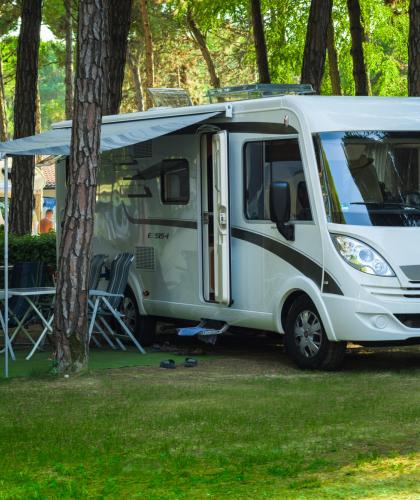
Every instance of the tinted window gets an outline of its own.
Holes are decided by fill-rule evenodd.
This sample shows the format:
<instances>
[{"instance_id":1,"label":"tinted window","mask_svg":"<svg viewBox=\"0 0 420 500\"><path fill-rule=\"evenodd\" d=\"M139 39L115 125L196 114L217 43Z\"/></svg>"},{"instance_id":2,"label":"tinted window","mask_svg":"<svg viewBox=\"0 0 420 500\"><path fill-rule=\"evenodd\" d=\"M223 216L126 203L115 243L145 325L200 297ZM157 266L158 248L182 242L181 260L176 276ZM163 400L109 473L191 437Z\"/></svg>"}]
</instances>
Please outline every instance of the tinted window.
<instances>
[{"instance_id":1,"label":"tinted window","mask_svg":"<svg viewBox=\"0 0 420 500\"><path fill-rule=\"evenodd\" d=\"M251 142L245 145L245 216L251 220L270 220L269 205L269 194L271 181L283 181L289 183L291 196L291 220L312 220L307 189L299 147L298 139L288 139L284 140Z\"/></svg>"},{"instance_id":2,"label":"tinted window","mask_svg":"<svg viewBox=\"0 0 420 500\"><path fill-rule=\"evenodd\" d=\"M177 160L163 160L162 165L161 184L162 188L161 192L162 196L162 202L172 204L188 204L190 192L189 185L189 170L187 160Z\"/></svg>"}]
</instances>

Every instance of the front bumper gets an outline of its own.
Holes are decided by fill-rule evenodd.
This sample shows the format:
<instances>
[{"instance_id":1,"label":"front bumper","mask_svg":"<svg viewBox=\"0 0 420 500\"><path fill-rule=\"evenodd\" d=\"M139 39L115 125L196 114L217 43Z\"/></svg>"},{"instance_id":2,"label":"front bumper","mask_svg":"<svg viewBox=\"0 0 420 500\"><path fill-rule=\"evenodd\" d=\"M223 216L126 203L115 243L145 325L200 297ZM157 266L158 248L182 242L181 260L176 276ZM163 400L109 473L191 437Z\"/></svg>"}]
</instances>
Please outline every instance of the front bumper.
<instances>
[{"instance_id":1,"label":"front bumper","mask_svg":"<svg viewBox=\"0 0 420 500\"><path fill-rule=\"evenodd\" d=\"M393 299L387 299L379 303L329 294L323 294L322 297L337 340L366 342L407 341L416 338L420 338L420 328L411 328L399 320L396 315L413 315L413 320L420 316L420 300L403 298ZM418 322L405 322L417 326Z\"/></svg>"}]
</instances>

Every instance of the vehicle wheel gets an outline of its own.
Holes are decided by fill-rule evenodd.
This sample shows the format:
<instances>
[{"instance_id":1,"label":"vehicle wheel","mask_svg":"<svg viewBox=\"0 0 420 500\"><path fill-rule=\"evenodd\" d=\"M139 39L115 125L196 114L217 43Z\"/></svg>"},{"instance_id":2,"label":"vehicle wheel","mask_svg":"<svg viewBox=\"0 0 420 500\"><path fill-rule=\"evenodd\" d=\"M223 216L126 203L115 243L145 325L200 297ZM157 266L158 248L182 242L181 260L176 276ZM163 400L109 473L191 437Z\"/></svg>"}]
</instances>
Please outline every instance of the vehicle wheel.
<instances>
[{"instance_id":1,"label":"vehicle wheel","mask_svg":"<svg viewBox=\"0 0 420 500\"><path fill-rule=\"evenodd\" d=\"M156 326L156 322L155 317L140 315L135 296L131 288L127 286L122 304L121 311L124 315L124 321L128 327L134 334L142 346L147 346L152 344L155 340Z\"/></svg>"},{"instance_id":2,"label":"vehicle wheel","mask_svg":"<svg viewBox=\"0 0 420 500\"><path fill-rule=\"evenodd\" d=\"M302 296L292 305L287 318L285 328L285 345L288 354L300 368L309 369L336 370L341 366L346 350L346 342L333 342L329 341L326 334L319 314L313 302L306 296Z\"/></svg>"}]
</instances>

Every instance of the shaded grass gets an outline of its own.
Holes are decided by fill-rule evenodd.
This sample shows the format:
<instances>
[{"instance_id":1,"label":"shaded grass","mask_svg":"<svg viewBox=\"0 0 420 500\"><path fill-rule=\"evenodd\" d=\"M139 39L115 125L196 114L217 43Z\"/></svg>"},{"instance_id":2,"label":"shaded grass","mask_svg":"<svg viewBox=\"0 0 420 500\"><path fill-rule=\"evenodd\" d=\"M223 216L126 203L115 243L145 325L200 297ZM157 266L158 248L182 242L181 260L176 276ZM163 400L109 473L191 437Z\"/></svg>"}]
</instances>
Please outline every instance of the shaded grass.
<instances>
[{"instance_id":1,"label":"shaded grass","mask_svg":"<svg viewBox=\"0 0 420 500\"><path fill-rule=\"evenodd\" d=\"M118 368L138 366L159 366L160 361L168 358L172 359L178 364L182 364L186 357L172 353L160 352L141 354L133 348L128 347L126 352L120 350L116 351L105 349L90 349L89 370L93 371L114 368ZM28 351L17 351L16 361L9 361L9 377L40 377L49 375L53 367L51 352L36 352L32 358L28 361L24 360ZM3 364L0 364L0 379L4 377ZM206 359L215 359L215 356L205 356ZM201 356L194 356L194 358L199 360L204 358Z\"/></svg>"},{"instance_id":2,"label":"shaded grass","mask_svg":"<svg viewBox=\"0 0 420 500\"><path fill-rule=\"evenodd\" d=\"M420 397L418 391L419 368L404 373L381 370L367 374L362 372L346 372L334 374L300 372L282 364L268 360L264 363L233 356L228 359L202 361L196 369L160 370L152 367L134 368L97 372L81 378L41 380L19 379L0 385L0 498L251 498L420 498L420 454L419 449Z\"/></svg>"}]
</instances>

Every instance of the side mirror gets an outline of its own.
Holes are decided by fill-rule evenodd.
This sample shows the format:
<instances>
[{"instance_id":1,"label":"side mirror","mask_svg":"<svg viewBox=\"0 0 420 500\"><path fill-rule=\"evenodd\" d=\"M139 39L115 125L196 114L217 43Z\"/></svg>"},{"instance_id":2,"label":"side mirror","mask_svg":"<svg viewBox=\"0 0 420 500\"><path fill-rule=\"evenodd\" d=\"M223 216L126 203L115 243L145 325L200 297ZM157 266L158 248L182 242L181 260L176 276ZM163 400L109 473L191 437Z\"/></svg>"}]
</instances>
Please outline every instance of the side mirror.
<instances>
[{"instance_id":1,"label":"side mirror","mask_svg":"<svg viewBox=\"0 0 420 500\"><path fill-rule=\"evenodd\" d=\"M294 241L294 225L287 224L290 220L291 205L290 190L289 182L272 182L270 188L270 216L272 221L276 223L279 231L287 240Z\"/></svg>"}]
</instances>

